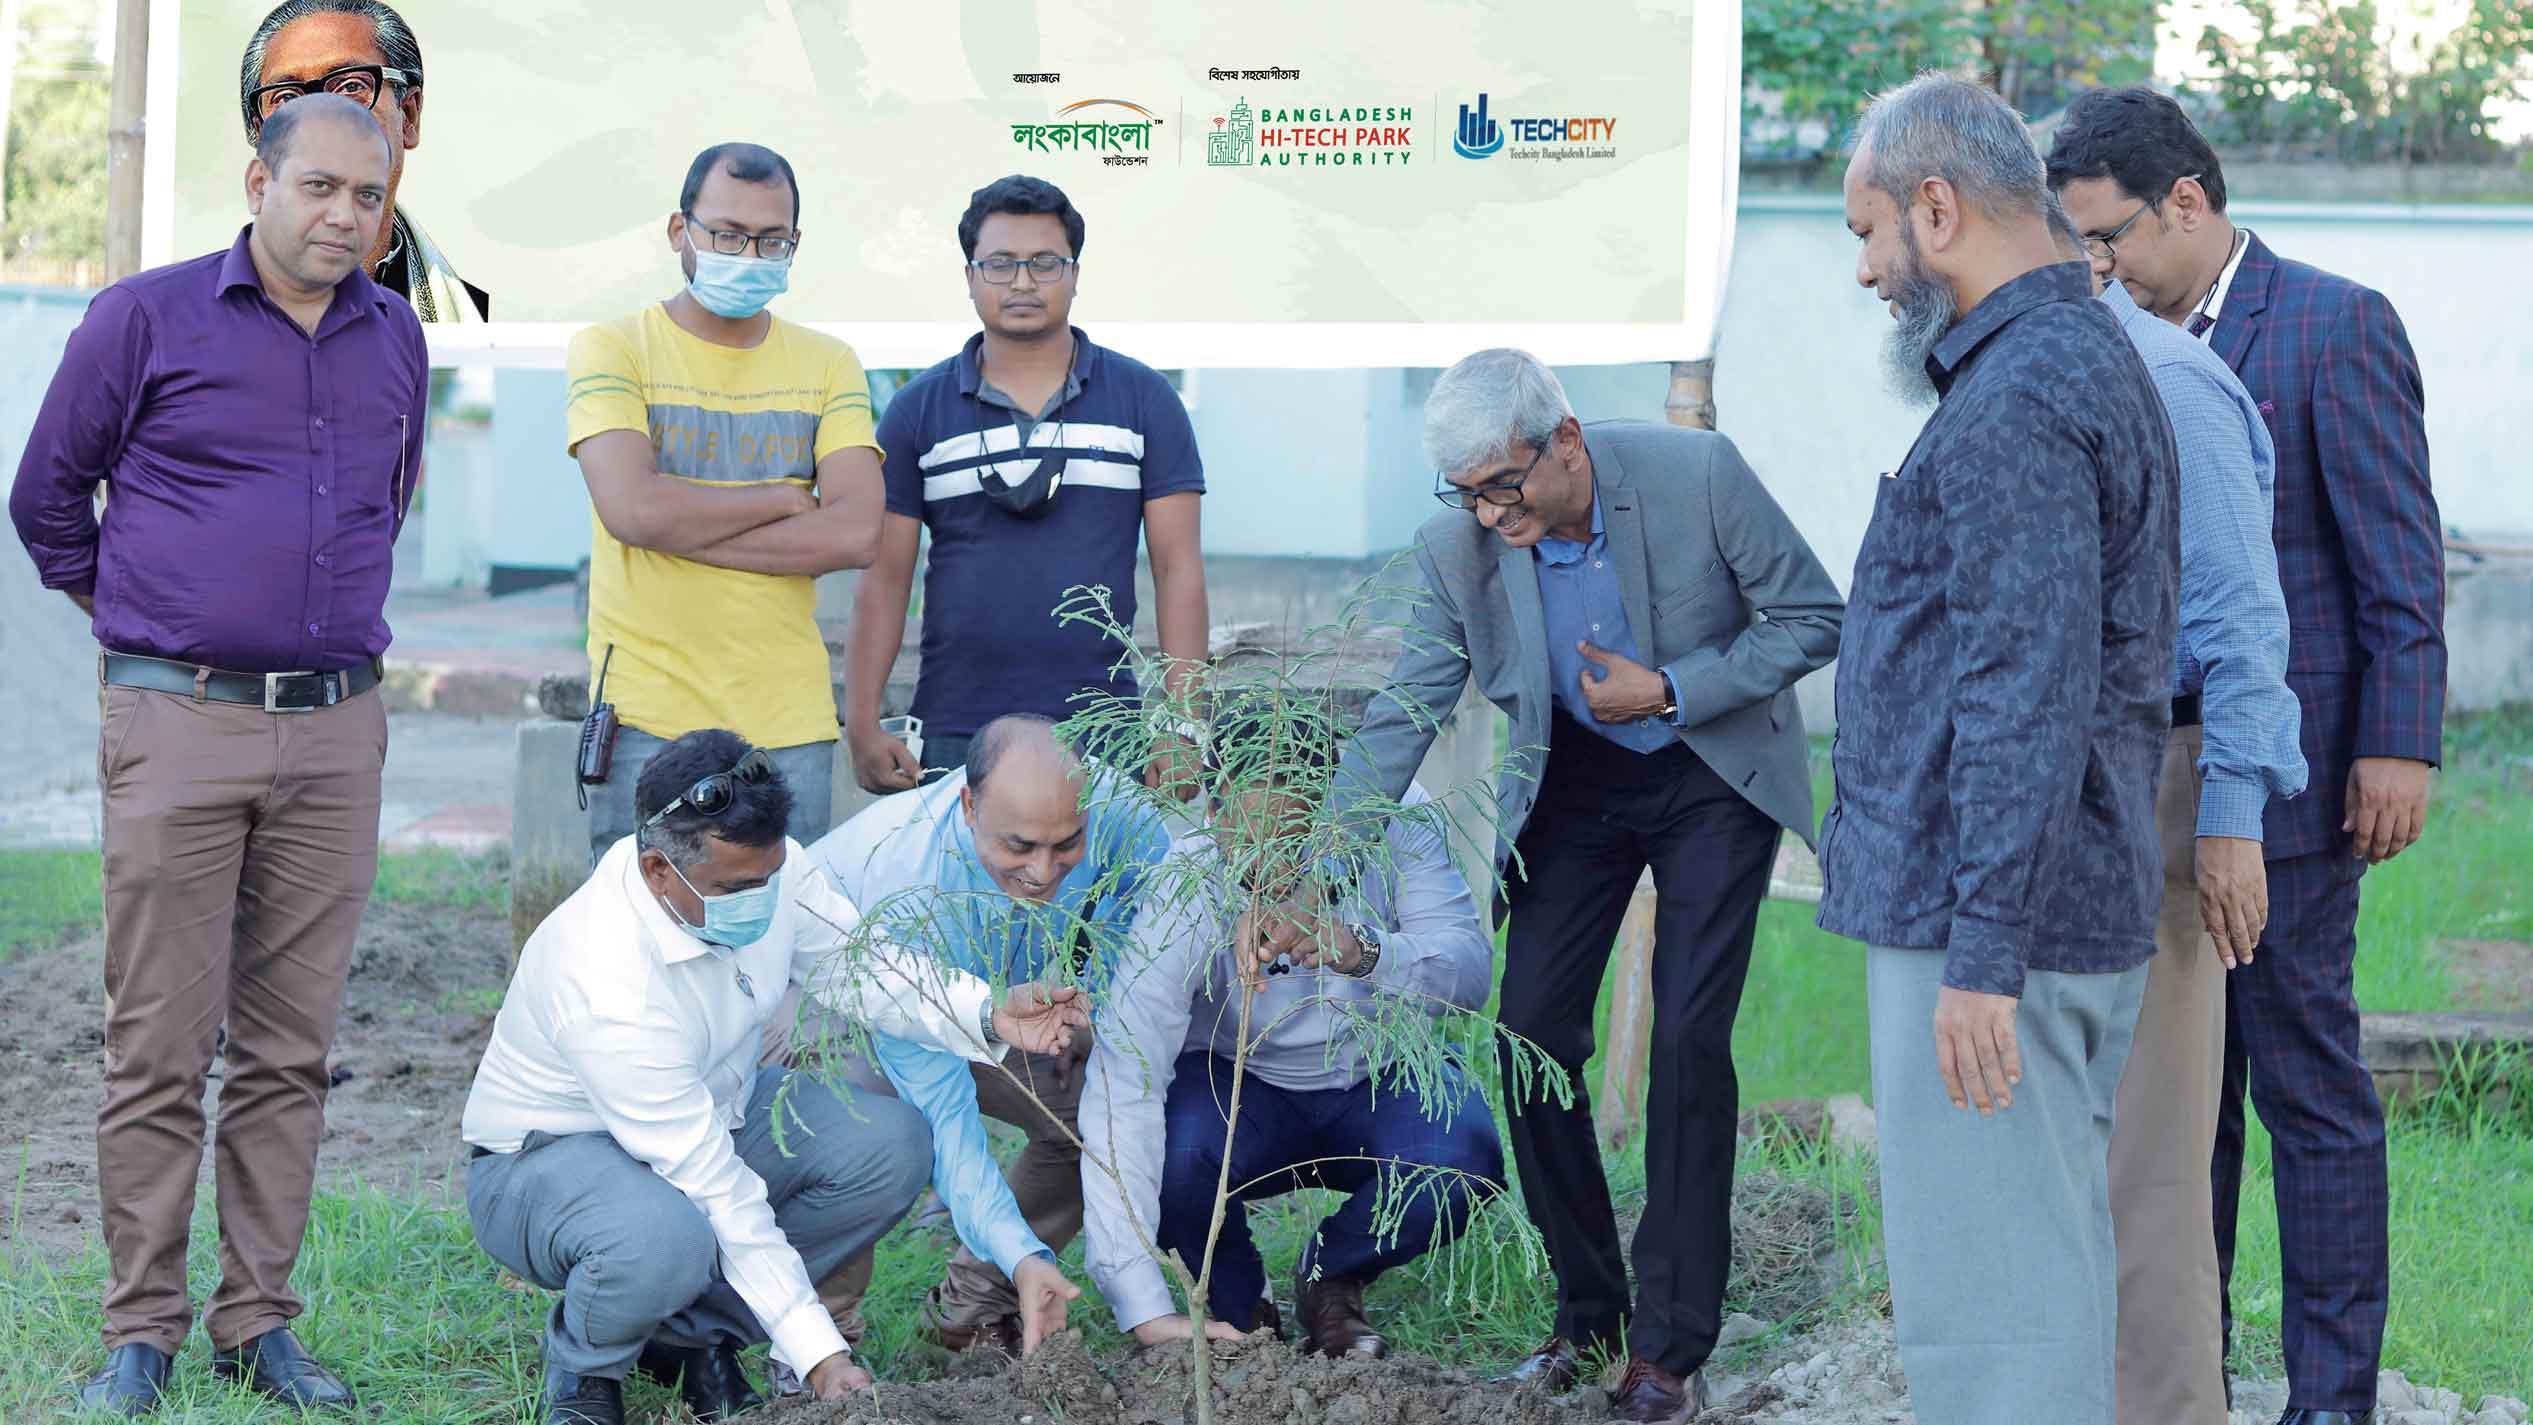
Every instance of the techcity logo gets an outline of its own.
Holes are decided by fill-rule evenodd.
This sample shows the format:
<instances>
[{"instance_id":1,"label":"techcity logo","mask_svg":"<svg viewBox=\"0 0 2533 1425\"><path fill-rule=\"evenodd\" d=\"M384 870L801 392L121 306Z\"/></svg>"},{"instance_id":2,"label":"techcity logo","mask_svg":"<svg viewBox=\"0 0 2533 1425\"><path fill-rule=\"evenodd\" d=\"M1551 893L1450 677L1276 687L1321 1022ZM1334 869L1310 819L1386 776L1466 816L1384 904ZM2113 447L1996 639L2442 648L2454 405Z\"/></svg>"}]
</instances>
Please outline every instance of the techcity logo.
<instances>
[{"instance_id":1,"label":"techcity logo","mask_svg":"<svg viewBox=\"0 0 2533 1425\"><path fill-rule=\"evenodd\" d=\"M1481 92L1475 110L1465 104L1459 106L1457 126L1453 142L1454 152L1467 159L1480 159L1493 155L1503 147L1504 139L1498 125L1487 116L1488 94Z\"/></svg>"},{"instance_id":2,"label":"techcity logo","mask_svg":"<svg viewBox=\"0 0 2533 1425\"><path fill-rule=\"evenodd\" d=\"M1508 158L1520 160L1547 160L1615 158L1615 116L1524 117L1497 119L1489 115L1491 95L1482 91L1474 106L1460 105L1452 148L1465 159L1483 159L1504 152ZM1515 146L1506 151L1507 139Z\"/></svg>"}]
</instances>

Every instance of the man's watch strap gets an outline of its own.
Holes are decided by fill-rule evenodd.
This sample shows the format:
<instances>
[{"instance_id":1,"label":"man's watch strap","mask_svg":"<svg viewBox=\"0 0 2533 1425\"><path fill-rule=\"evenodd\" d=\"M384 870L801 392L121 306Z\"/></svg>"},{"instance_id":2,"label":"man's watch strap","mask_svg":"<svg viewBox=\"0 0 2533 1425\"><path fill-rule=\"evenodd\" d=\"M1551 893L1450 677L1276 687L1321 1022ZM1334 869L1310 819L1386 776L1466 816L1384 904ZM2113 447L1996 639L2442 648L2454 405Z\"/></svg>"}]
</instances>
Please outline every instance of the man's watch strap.
<instances>
[{"instance_id":1,"label":"man's watch strap","mask_svg":"<svg viewBox=\"0 0 2533 1425\"><path fill-rule=\"evenodd\" d=\"M1367 979L1371 977L1381 958L1383 951L1382 941L1378 929L1368 924L1348 922L1346 928L1358 942L1360 948L1357 963L1353 970L1347 972L1352 978Z\"/></svg>"},{"instance_id":2,"label":"man's watch strap","mask_svg":"<svg viewBox=\"0 0 2533 1425\"><path fill-rule=\"evenodd\" d=\"M1003 1048L1007 1045L994 1027L995 1004L991 993L979 1005L979 1026L984 1046L990 1050Z\"/></svg>"}]
</instances>

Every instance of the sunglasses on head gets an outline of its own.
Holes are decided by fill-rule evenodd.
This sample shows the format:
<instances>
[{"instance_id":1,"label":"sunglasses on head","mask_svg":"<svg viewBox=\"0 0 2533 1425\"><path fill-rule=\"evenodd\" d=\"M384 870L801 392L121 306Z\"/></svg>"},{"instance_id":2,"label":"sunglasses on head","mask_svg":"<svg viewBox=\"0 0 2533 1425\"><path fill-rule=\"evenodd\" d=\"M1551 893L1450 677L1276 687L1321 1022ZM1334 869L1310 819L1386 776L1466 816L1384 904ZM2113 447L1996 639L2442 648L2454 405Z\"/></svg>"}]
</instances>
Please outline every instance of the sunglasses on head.
<instances>
[{"instance_id":1,"label":"sunglasses on head","mask_svg":"<svg viewBox=\"0 0 2533 1425\"><path fill-rule=\"evenodd\" d=\"M777 772L770 756L761 748L746 754L727 771L709 775L695 782L684 793L641 822L641 829L646 830L660 823L683 806L707 818L717 818L727 811L736 799L737 787L741 784L756 785L772 779Z\"/></svg>"}]
</instances>

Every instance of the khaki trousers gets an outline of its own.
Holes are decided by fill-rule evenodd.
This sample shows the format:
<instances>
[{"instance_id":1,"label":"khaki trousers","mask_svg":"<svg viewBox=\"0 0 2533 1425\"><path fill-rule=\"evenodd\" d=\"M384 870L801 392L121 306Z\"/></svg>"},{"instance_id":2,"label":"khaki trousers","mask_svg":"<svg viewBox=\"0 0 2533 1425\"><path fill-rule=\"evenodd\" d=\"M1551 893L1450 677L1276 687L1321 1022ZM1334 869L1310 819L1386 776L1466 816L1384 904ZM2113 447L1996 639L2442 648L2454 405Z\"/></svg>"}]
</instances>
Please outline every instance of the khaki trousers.
<instances>
[{"instance_id":1,"label":"khaki trousers","mask_svg":"<svg viewBox=\"0 0 2533 1425\"><path fill-rule=\"evenodd\" d=\"M1004 1063L1031 1088L1026 1093L1000 1070L972 1064L979 1108L985 1116L1021 1128L1027 1139L1004 1174L1016 1205L1034 1234L1051 1251L1059 1253L1081 1233L1084 1215L1079 1151L1068 1131L1077 1136L1084 1065L1078 1063L1059 1085L1056 1057L1013 1051ZM975 1256L962 1244L953 1252L930 1311L936 1325L975 1327L1018 1312L1018 1298L1012 1284L995 1265ZM867 1327L860 1310L874 1267L874 1253L864 1250L817 1284L819 1297L849 1342L858 1343ZM803 1027L799 991L795 986L768 1025L763 1063L802 1067L830 1039L815 1027ZM835 1057L834 1069L853 1090L894 1097L895 1088L869 1058L847 1051Z\"/></svg>"},{"instance_id":2,"label":"khaki trousers","mask_svg":"<svg viewBox=\"0 0 2533 1425\"><path fill-rule=\"evenodd\" d=\"M102 793L106 1019L104 1102L98 1120L99 1189L110 1268L104 1300L106 1346L146 1343L175 1354L190 1329L186 1250L205 1133L204 1094L218 1027L228 1025L215 1164L221 1275L203 1320L215 1348L232 1348L298 1316L304 1307L288 1285L305 1231L328 1084L326 1057L336 1029L354 939L376 872L386 713L374 690L328 709L292 714L112 685L103 689L99 770Z\"/></svg>"},{"instance_id":3,"label":"khaki trousers","mask_svg":"<svg viewBox=\"0 0 2533 1425\"><path fill-rule=\"evenodd\" d=\"M2215 1136L2224 1043L2225 972L2199 915L2194 860L2202 729L2192 725L2170 733L2159 787L2157 817L2164 853L2165 882L2157 942L2131 1056L2120 1084L2110 1156L2110 1190L2118 1266L2116 1400L2119 1425L2220 1425L2227 1419L2209 1165Z\"/></svg>"}]
</instances>

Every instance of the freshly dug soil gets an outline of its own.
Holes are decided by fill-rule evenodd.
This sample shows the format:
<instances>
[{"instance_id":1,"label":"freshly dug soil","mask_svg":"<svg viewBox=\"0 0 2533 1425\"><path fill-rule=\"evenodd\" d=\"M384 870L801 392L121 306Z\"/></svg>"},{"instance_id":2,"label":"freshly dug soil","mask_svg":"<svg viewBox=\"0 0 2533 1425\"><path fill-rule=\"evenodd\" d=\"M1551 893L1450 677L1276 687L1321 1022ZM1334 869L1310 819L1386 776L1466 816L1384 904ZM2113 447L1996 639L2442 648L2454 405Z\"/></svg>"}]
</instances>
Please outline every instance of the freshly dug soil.
<instances>
[{"instance_id":1,"label":"freshly dug soil","mask_svg":"<svg viewBox=\"0 0 2533 1425\"><path fill-rule=\"evenodd\" d=\"M508 976L509 946L507 923L498 909L428 907L371 900L357 936L336 1043L318 1171L330 1186L356 1178L401 1195L427 1199L445 1192L462 1155L456 1124L490 1025L490 1005ZM95 936L0 965L0 1144L25 1164L22 1194L13 1175L9 1200L0 1202L0 1248L27 1250L58 1266L77 1254L96 1235L95 1118L102 1096L103 997L101 940ZM215 1124L222 1062L215 1058L208 1100ZM210 1177L214 1131L207 1131L201 1176Z\"/></svg>"},{"instance_id":2,"label":"freshly dug soil","mask_svg":"<svg viewBox=\"0 0 2533 1425\"><path fill-rule=\"evenodd\" d=\"M772 1425L1055 1425L1059 1422L1099 1422L1116 1425L1191 1425L1195 1418L1184 1343L1100 1359L1089 1355L1079 1331L1067 1331L1022 1362L962 1363L951 1379L907 1384L887 1383L848 1402L784 1401L757 1417ZM1401 1355L1383 1361L1337 1360L1301 1353L1260 1333L1242 1342L1215 1343L1212 1368L1215 1420L1221 1425L1467 1425L1480 1421L1520 1425L1569 1425L1586 1416L1530 1390L1507 1391L1421 1357Z\"/></svg>"}]
</instances>

